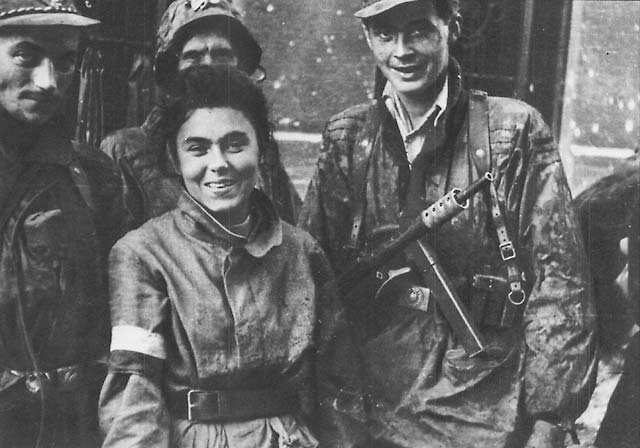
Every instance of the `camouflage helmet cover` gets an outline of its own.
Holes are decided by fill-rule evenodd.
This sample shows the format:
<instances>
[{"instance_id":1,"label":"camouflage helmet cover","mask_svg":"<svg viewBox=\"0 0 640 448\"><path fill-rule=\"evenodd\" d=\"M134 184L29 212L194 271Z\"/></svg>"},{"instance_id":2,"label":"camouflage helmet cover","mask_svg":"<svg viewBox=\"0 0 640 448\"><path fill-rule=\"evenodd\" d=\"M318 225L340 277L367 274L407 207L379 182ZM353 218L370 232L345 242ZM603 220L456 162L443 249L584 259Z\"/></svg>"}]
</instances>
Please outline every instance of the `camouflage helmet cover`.
<instances>
[{"instance_id":1,"label":"camouflage helmet cover","mask_svg":"<svg viewBox=\"0 0 640 448\"><path fill-rule=\"evenodd\" d=\"M253 36L241 20L241 15L230 0L177 0L169 5L162 17L159 24L156 37L156 59L155 64L156 80L160 86L166 85L176 69L178 46L183 43L190 30L194 25L206 21L211 22L212 27L218 27L227 33L234 48L238 52L239 68L251 75L259 66L262 53L261 48Z\"/></svg>"},{"instance_id":2,"label":"camouflage helmet cover","mask_svg":"<svg viewBox=\"0 0 640 448\"><path fill-rule=\"evenodd\" d=\"M0 27L9 26L64 26L85 27L99 24L99 21L82 15L78 10L72 0L0 0Z\"/></svg>"}]
</instances>

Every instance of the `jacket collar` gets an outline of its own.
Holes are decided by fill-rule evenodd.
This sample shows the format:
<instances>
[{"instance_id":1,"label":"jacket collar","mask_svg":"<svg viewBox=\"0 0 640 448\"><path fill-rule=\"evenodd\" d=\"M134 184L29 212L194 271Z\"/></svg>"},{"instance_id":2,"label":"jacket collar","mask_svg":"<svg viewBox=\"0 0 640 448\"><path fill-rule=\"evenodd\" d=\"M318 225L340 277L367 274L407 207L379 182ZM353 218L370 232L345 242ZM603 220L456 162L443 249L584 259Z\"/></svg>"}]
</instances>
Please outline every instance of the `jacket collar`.
<instances>
[{"instance_id":1,"label":"jacket collar","mask_svg":"<svg viewBox=\"0 0 640 448\"><path fill-rule=\"evenodd\" d=\"M454 58L450 58L448 69L448 83L447 106L443 113L440 117L438 123L438 127L443 126L447 131L448 135L453 128L457 128L460 120L463 119L466 113L466 103L464 91L462 87L462 79L460 65ZM382 134L383 146L400 166L408 165L407 156L397 123L386 107L384 98L378 98L375 104L375 108L374 112L377 116L375 122L382 124Z\"/></svg>"},{"instance_id":2,"label":"jacket collar","mask_svg":"<svg viewBox=\"0 0 640 448\"><path fill-rule=\"evenodd\" d=\"M32 147L24 154L22 160L26 162L32 162L68 166L77 160L77 156L70 139L63 136L53 126L49 125L44 127L42 131Z\"/></svg>"},{"instance_id":3,"label":"jacket collar","mask_svg":"<svg viewBox=\"0 0 640 448\"><path fill-rule=\"evenodd\" d=\"M227 247L242 247L253 257L260 258L266 255L270 249L282 244L282 223L277 215L271 202L265 194L255 189L250 199L253 224L249 235L245 238L234 233L225 227L210 214L199 202L184 190L179 200L177 206L182 216L186 217L184 230L192 236L200 240L211 243L221 243Z\"/></svg>"}]
</instances>

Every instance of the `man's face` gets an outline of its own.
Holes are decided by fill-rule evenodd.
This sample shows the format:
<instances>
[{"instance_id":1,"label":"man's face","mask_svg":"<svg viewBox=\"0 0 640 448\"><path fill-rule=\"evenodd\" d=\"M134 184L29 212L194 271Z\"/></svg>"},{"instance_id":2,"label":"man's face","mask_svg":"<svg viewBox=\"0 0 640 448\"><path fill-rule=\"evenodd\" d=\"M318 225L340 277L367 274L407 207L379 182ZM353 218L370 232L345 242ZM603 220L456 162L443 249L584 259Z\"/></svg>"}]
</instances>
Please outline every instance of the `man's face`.
<instances>
[{"instance_id":1,"label":"man's face","mask_svg":"<svg viewBox=\"0 0 640 448\"><path fill-rule=\"evenodd\" d=\"M11 117L28 124L41 124L47 121L60 109L63 98L72 80L76 65L80 31L70 27L39 27L4 28L0 30L0 105Z\"/></svg>"},{"instance_id":2,"label":"man's face","mask_svg":"<svg viewBox=\"0 0 640 448\"><path fill-rule=\"evenodd\" d=\"M238 64L238 58L234 50L228 37L215 30L200 30L193 33L191 37L186 40L180 53L179 52L178 69L180 71L192 66L199 65L208 66L218 64L224 64L236 67Z\"/></svg>"},{"instance_id":3,"label":"man's face","mask_svg":"<svg viewBox=\"0 0 640 448\"><path fill-rule=\"evenodd\" d=\"M439 77L447 68L449 56L449 24L438 15L430 2L413 2L396 7L372 18L365 30L365 34L377 65L383 74L401 96L418 98L434 85Z\"/></svg>"}]
</instances>

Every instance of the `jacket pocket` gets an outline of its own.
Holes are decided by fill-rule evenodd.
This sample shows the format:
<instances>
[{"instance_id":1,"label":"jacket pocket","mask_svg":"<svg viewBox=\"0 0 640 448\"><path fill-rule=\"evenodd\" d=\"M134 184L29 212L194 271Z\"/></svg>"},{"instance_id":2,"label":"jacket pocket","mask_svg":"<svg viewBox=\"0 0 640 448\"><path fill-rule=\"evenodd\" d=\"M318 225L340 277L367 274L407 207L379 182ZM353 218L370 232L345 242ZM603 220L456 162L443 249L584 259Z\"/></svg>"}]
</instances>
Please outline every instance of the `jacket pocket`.
<instances>
[{"instance_id":1,"label":"jacket pocket","mask_svg":"<svg viewBox=\"0 0 640 448\"><path fill-rule=\"evenodd\" d=\"M44 268L59 267L59 263L66 257L67 247L67 237L63 220L62 211L59 209L40 211L29 215L25 218L23 226L25 246L29 259L38 267Z\"/></svg>"}]
</instances>

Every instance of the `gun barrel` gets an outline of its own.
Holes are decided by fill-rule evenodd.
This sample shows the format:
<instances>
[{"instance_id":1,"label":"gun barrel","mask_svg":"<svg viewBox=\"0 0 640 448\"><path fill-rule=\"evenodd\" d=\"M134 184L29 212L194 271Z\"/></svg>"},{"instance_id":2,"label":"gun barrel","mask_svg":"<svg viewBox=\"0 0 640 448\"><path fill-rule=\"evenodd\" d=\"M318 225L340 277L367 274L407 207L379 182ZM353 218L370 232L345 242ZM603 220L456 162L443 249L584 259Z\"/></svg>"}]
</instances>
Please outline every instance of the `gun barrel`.
<instances>
[{"instance_id":1,"label":"gun barrel","mask_svg":"<svg viewBox=\"0 0 640 448\"><path fill-rule=\"evenodd\" d=\"M467 203L465 202L472 197L494 180L493 174L487 171L483 176L474 182L465 190L459 192L455 194L455 200L461 204Z\"/></svg>"}]
</instances>

